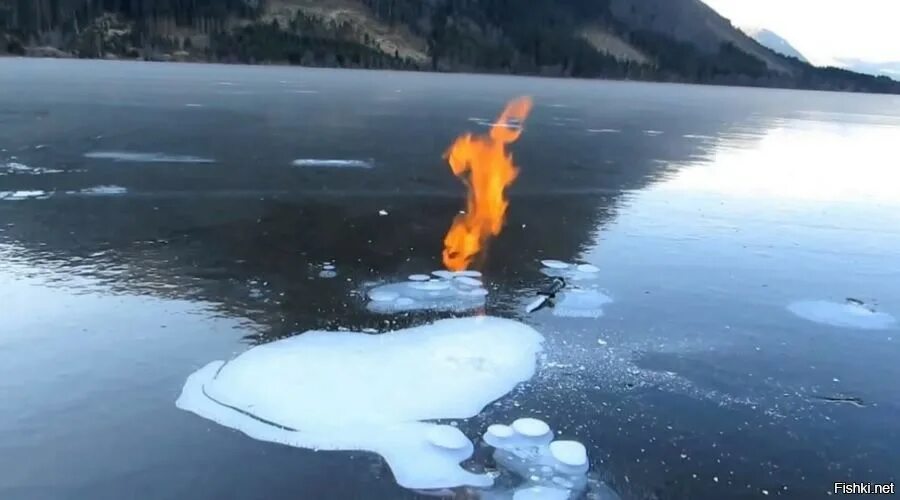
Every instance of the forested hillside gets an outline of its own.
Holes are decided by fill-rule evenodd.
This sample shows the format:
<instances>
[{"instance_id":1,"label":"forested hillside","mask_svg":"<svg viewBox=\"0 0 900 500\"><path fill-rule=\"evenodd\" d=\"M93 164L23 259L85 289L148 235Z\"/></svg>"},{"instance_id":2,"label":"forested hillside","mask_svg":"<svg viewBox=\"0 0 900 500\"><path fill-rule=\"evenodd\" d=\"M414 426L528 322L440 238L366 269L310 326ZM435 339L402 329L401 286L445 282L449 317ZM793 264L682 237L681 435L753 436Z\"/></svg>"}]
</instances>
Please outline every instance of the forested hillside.
<instances>
[{"instance_id":1,"label":"forested hillside","mask_svg":"<svg viewBox=\"0 0 900 500\"><path fill-rule=\"evenodd\" d=\"M0 0L0 51L21 55L186 60L452 71L467 71L583 77L594 77L900 93L900 83L832 68L822 69L768 50L697 0L447 0Z\"/></svg>"}]
</instances>

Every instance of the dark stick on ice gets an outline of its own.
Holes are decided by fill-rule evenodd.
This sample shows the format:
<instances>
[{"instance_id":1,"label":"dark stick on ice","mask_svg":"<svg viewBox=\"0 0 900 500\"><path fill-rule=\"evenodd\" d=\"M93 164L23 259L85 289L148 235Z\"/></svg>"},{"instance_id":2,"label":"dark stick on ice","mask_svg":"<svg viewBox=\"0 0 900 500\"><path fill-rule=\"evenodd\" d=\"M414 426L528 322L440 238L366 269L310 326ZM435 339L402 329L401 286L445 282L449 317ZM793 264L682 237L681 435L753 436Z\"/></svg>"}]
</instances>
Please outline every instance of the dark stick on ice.
<instances>
[{"instance_id":1,"label":"dark stick on ice","mask_svg":"<svg viewBox=\"0 0 900 500\"><path fill-rule=\"evenodd\" d=\"M560 291L566 286L565 280L560 277L556 277L547 288L538 291L538 298L526 306L526 312L531 313L540 309L549 303L556 295Z\"/></svg>"}]
</instances>

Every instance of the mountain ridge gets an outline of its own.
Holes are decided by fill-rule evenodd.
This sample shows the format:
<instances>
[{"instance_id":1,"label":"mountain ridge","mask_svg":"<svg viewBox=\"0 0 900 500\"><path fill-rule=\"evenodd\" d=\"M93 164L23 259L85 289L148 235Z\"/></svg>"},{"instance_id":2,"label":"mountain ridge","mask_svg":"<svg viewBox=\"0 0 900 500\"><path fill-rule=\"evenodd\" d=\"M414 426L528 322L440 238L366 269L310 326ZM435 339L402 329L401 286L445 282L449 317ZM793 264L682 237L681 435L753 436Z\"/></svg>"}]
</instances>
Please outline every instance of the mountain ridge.
<instances>
[{"instance_id":1,"label":"mountain ridge","mask_svg":"<svg viewBox=\"0 0 900 500\"><path fill-rule=\"evenodd\" d=\"M0 0L0 49L13 54L259 63L280 63L322 66L501 73L665 81L828 90L900 93L900 83L836 68L816 68L796 58L783 56L763 46L699 0L533 0L525 10L514 0Z\"/></svg>"}]
</instances>

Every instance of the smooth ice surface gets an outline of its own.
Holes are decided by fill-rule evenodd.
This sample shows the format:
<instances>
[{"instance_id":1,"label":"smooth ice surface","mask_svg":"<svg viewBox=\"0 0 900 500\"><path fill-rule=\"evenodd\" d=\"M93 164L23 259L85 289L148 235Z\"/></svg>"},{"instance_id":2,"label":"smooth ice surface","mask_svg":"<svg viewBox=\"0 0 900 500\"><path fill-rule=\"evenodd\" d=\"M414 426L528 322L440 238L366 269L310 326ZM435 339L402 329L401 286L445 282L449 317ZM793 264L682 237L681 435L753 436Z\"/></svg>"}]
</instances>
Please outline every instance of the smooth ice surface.
<instances>
[{"instance_id":1,"label":"smooth ice surface","mask_svg":"<svg viewBox=\"0 0 900 500\"><path fill-rule=\"evenodd\" d=\"M79 191L80 194L87 195L101 196L122 195L127 193L127 189L125 187L113 185L102 185L83 189Z\"/></svg>"},{"instance_id":2,"label":"smooth ice surface","mask_svg":"<svg viewBox=\"0 0 900 500\"><path fill-rule=\"evenodd\" d=\"M788 310L801 318L818 323L845 328L852 328L870 330L878 330L891 328L897 325L896 319L888 313L875 311L863 305L849 301L844 303L819 300L811 300L794 302L788 306Z\"/></svg>"},{"instance_id":3,"label":"smooth ice surface","mask_svg":"<svg viewBox=\"0 0 900 500\"><path fill-rule=\"evenodd\" d=\"M357 168L370 169L374 167L373 163L370 161L354 159L297 159L292 162L292 166L303 167L339 168Z\"/></svg>"},{"instance_id":4,"label":"smooth ice surface","mask_svg":"<svg viewBox=\"0 0 900 500\"><path fill-rule=\"evenodd\" d=\"M410 276L408 281L377 286L367 292L369 300L367 307L370 311L380 313L393 313L420 310L447 311L464 311L476 309L484 306L488 291L483 286L482 282L471 274L456 273L444 270L432 271L432 276L416 274Z\"/></svg>"},{"instance_id":5,"label":"smooth ice surface","mask_svg":"<svg viewBox=\"0 0 900 500\"><path fill-rule=\"evenodd\" d=\"M557 316L566 317L598 318L603 316L603 306L612 302L611 298L598 290L590 289L570 288L559 294L552 313Z\"/></svg>"},{"instance_id":6,"label":"smooth ice surface","mask_svg":"<svg viewBox=\"0 0 900 500\"><path fill-rule=\"evenodd\" d=\"M486 487L493 483L490 477L466 472L458 463L471 453L471 444L464 443L462 434L421 420L471 417L533 375L543 337L532 328L516 321L487 317L441 320L430 325L376 335L362 333L313 331L250 349L229 362L214 361L190 376L176 405L257 439L300 447L327 450L367 450L383 455L402 487L425 489L468 485Z\"/></svg>"},{"instance_id":7,"label":"smooth ice surface","mask_svg":"<svg viewBox=\"0 0 900 500\"><path fill-rule=\"evenodd\" d=\"M97 151L84 154L85 158L110 160L118 162L164 163L215 163L213 159L187 155L173 155L162 153L138 152L116 151Z\"/></svg>"}]
</instances>

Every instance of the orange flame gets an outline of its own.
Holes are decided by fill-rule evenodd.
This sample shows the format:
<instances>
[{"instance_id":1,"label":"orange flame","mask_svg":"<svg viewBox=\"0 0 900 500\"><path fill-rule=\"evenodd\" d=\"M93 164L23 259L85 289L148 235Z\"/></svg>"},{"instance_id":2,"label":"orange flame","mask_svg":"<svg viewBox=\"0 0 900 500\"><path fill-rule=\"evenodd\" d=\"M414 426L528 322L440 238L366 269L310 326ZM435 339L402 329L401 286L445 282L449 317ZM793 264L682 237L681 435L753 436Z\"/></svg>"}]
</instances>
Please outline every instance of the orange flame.
<instances>
[{"instance_id":1,"label":"orange flame","mask_svg":"<svg viewBox=\"0 0 900 500\"><path fill-rule=\"evenodd\" d=\"M485 251L489 239L500 234L508 205L504 190L517 178L518 171L505 147L516 141L522 133L521 125L531 111L532 99L521 97L510 102L487 135L477 136L468 133L457 138L445 155L454 174L468 187L467 210L456 217L444 240L443 262L447 269L455 271L468 268L474 259Z\"/></svg>"}]
</instances>

